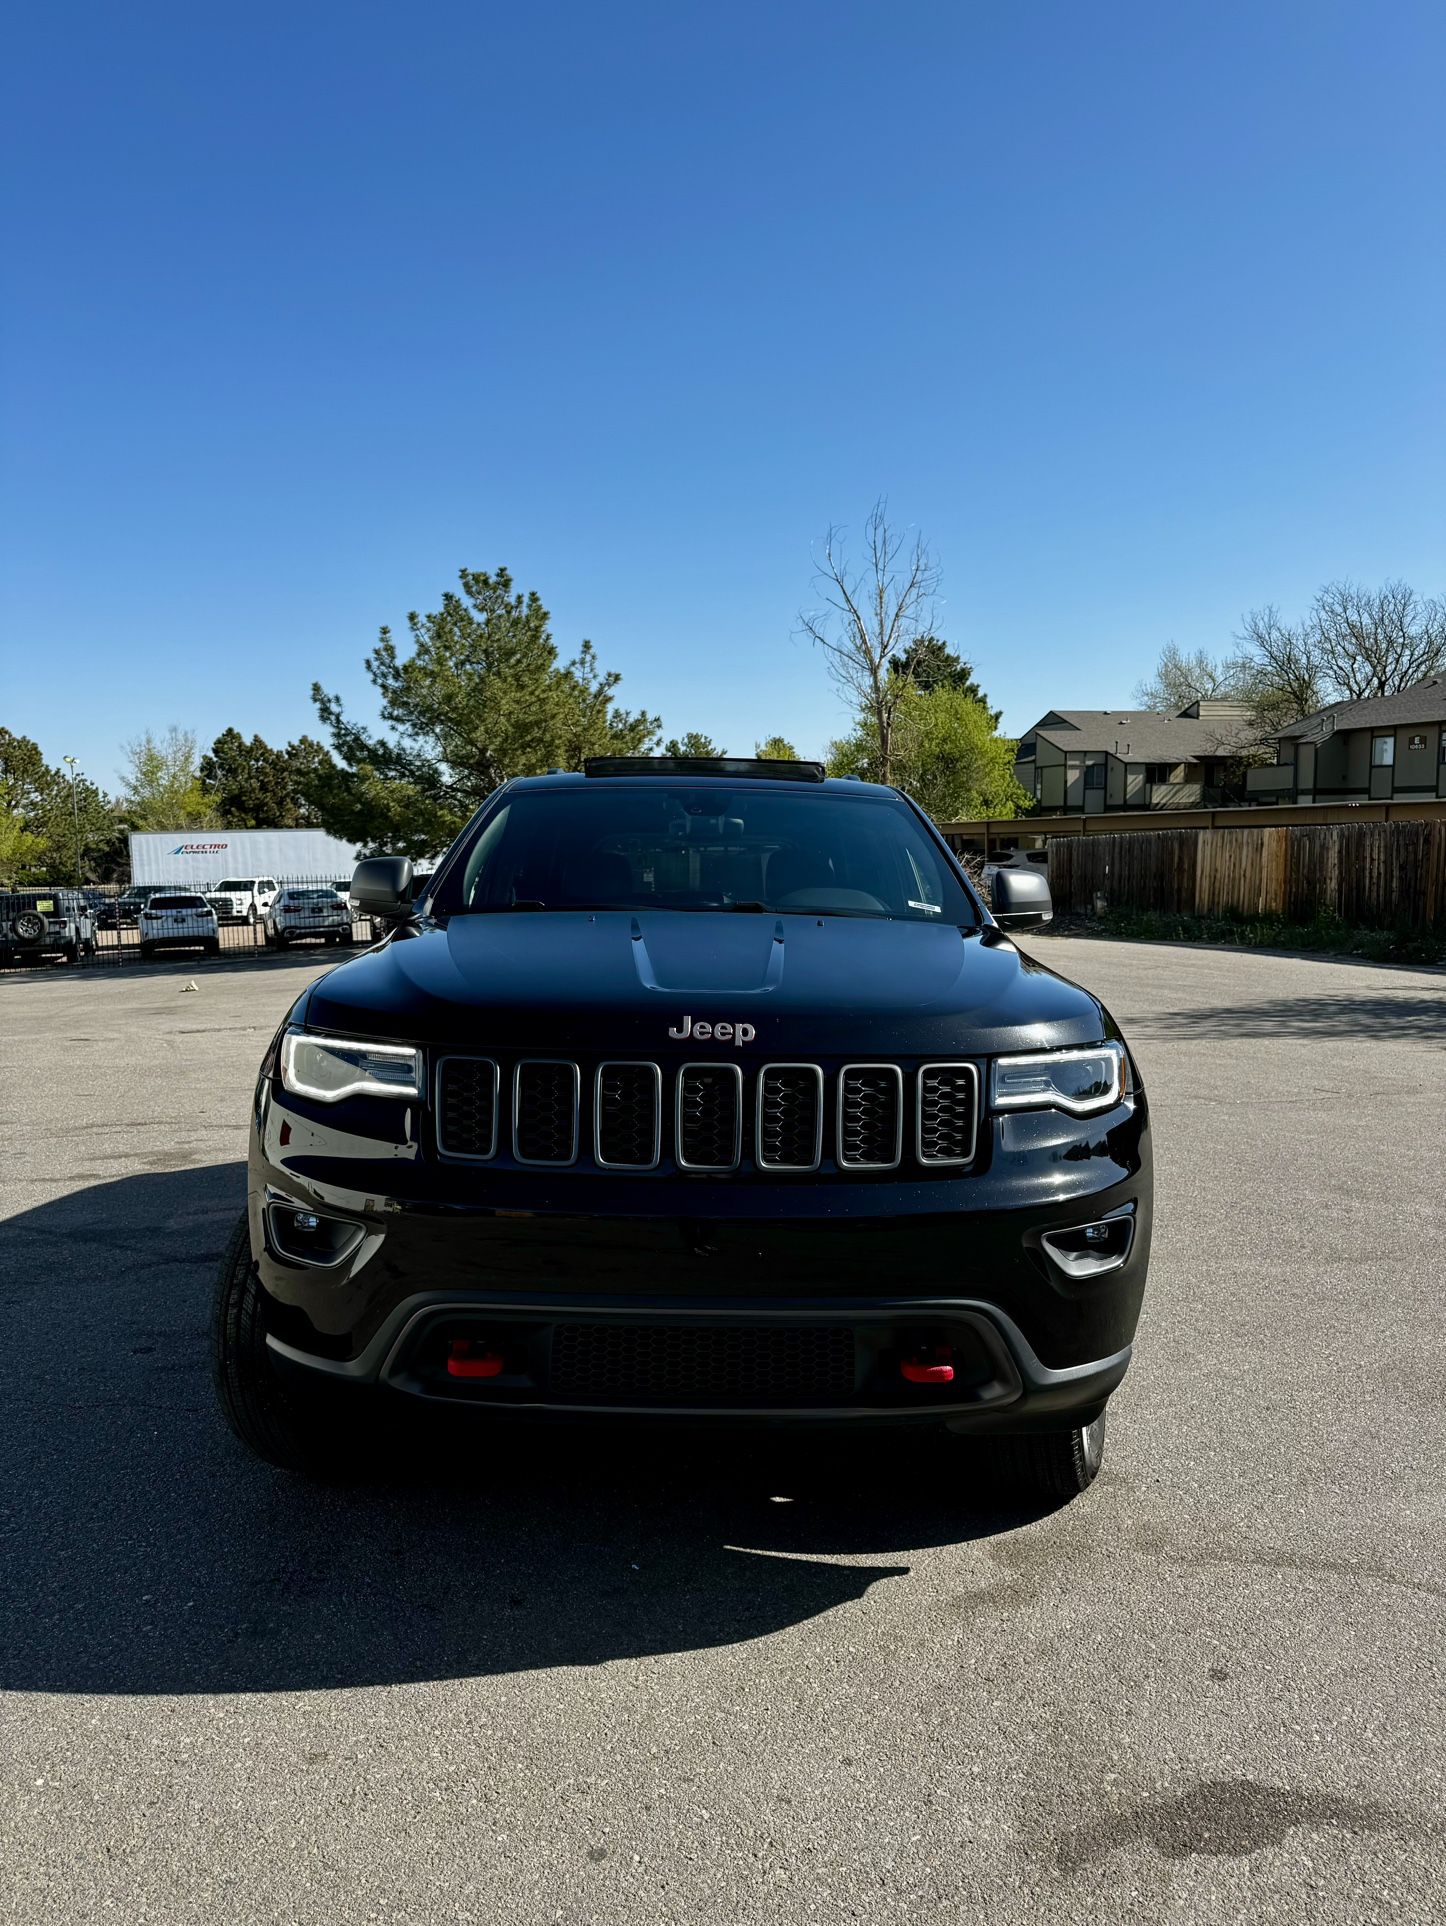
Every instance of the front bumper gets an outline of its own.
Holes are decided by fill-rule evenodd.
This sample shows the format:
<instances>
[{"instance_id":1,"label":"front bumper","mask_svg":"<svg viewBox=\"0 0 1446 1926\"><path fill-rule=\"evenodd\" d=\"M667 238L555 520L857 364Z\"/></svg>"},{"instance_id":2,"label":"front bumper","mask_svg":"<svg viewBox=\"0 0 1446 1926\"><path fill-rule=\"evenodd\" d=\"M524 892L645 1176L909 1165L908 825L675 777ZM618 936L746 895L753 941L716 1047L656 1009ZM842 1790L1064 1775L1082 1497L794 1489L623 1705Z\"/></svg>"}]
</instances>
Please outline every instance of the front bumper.
<instances>
[{"instance_id":1,"label":"front bumper","mask_svg":"<svg viewBox=\"0 0 1446 1926\"><path fill-rule=\"evenodd\" d=\"M374 1137L365 1106L343 1132L334 1113L283 1094L262 1078L248 1176L251 1239L277 1363L337 1382L521 1416L612 1415L790 1421L944 1423L955 1429L1018 1431L1092 1420L1127 1370L1147 1271L1153 1208L1147 1106L1143 1092L1097 1120L1027 1112L989 1119L980 1163L967 1174L836 1182L460 1168L431 1161L394 1105L377 1099ZM1069 1276L1051 1257L1045 1236L1112 1217L1129 1219L1123 1261L1098 1276ZM335 1246L309 1261L285 1242L298 1209L344 1227ZM495 1376L451 1377L449 1346L468 1340L503 1357ZM904 1360L944 1345L956 1369L950 1382L913 1383L901 1374ZM772 1375L771 1352L829 1360L816 1376ZM618 1364L612 1375L561 1367L579 1348ZM639 1390L638 1358L656 1355L668 1366Z\"/></svg>"}]
</instances>

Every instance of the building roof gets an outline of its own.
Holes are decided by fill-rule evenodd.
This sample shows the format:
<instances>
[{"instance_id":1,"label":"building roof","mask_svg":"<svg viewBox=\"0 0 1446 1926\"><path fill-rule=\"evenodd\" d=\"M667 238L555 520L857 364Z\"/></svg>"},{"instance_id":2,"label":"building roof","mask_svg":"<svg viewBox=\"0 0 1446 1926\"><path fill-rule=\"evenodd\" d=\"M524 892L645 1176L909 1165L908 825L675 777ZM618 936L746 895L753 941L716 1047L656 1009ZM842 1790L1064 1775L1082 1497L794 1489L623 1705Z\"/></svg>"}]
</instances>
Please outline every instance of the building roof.
<instances>
[{"instance_id":1,"label":"building roof","mask_svg":"<svg viewBox=\"0 0 1446 1926\"><path fill-rule=\"evenodd\" d=\"M1280 730L1279 739L1308 738L1337 730L1381 726L1386 727L1414 723L1446 722L1446 675L1434 675L1396 694L1333 704Z\"/></svg>"},{"instance_id":2,"label":"building roof","mask_svg":"<svg viewBox=\"0 0 1446 1926\"><path fill-rule=\"evenodd\" d=\"M1132 762L1181 762L1222 755L1245 741L1252 733L1249 717L1232 708L1230 712L1201 718L1117 709L1094 711L1052 710L1023 737L1042 736L1058 747L1075 752L1104 752Z\"/></svg>"}]
</instances>

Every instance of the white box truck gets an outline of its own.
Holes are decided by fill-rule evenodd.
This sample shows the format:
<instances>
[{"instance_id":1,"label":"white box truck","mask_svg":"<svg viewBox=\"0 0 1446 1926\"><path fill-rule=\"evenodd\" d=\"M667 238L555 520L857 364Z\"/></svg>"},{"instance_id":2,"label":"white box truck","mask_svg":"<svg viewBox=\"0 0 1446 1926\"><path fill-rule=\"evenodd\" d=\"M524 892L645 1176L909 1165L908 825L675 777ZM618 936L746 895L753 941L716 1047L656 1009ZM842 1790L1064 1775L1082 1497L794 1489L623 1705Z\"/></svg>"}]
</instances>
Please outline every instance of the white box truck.
<instances>
[{"instance_id":1,"label":"white box truck","mask_svg":"<svg viewBox=\"0 0 1446 1926\"><path fill-rule=\"evenodd\" d=\"M227 899L230 920L260 920L279 887L291 881L347 886L359 855L354 846L317 829L233 830L220 829L130 833L131 885L181 885Z\"/></svg>"}]
</instances>

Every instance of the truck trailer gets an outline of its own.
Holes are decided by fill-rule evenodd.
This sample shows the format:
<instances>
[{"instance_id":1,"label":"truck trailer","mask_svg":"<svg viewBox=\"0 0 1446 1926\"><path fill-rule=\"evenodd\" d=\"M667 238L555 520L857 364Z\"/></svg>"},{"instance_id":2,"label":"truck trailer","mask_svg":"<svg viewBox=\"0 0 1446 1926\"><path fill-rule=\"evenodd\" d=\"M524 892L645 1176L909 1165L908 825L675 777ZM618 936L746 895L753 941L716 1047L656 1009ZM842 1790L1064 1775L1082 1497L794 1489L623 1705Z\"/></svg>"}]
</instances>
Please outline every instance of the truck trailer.
<instances>
[{"instance_id":1,"label":"truck trailer","mask_svg":"<svg viewBox=\"0 0 1446 1926\"><path fill-rule=\"evenodd\" d=\"M321 830L309 829L181 830L130 833L131 884L185 885L204 892L238 879L269 878L277 884L300 882L348 882L360 855L355 846Z\"/></svg>"}]
</instances>

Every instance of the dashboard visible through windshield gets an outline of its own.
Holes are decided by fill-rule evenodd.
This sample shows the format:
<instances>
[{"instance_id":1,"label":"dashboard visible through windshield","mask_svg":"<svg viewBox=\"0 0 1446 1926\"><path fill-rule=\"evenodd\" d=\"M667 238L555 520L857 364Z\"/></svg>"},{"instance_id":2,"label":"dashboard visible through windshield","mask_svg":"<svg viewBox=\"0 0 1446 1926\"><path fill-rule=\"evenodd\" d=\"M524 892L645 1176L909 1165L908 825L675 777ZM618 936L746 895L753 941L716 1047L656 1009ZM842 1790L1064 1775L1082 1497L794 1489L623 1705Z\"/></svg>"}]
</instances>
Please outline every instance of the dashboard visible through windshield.
<instances>
[{"instance_id":1,"label":"dashboard visible through windshield","mask_svg":"<svg viewBox=\"0 0 1446 1926\"><path fill-rule=\"evenodd\" d=\"M571 788L514 791L480 826L459 864L451 865L433 906L441 914L518 911L628 909L775 911L974 924L978 920L969 898L926 829L906 803L893 798L759 788L620 783L608 780Z\"/></svg>"}]
</instances>

